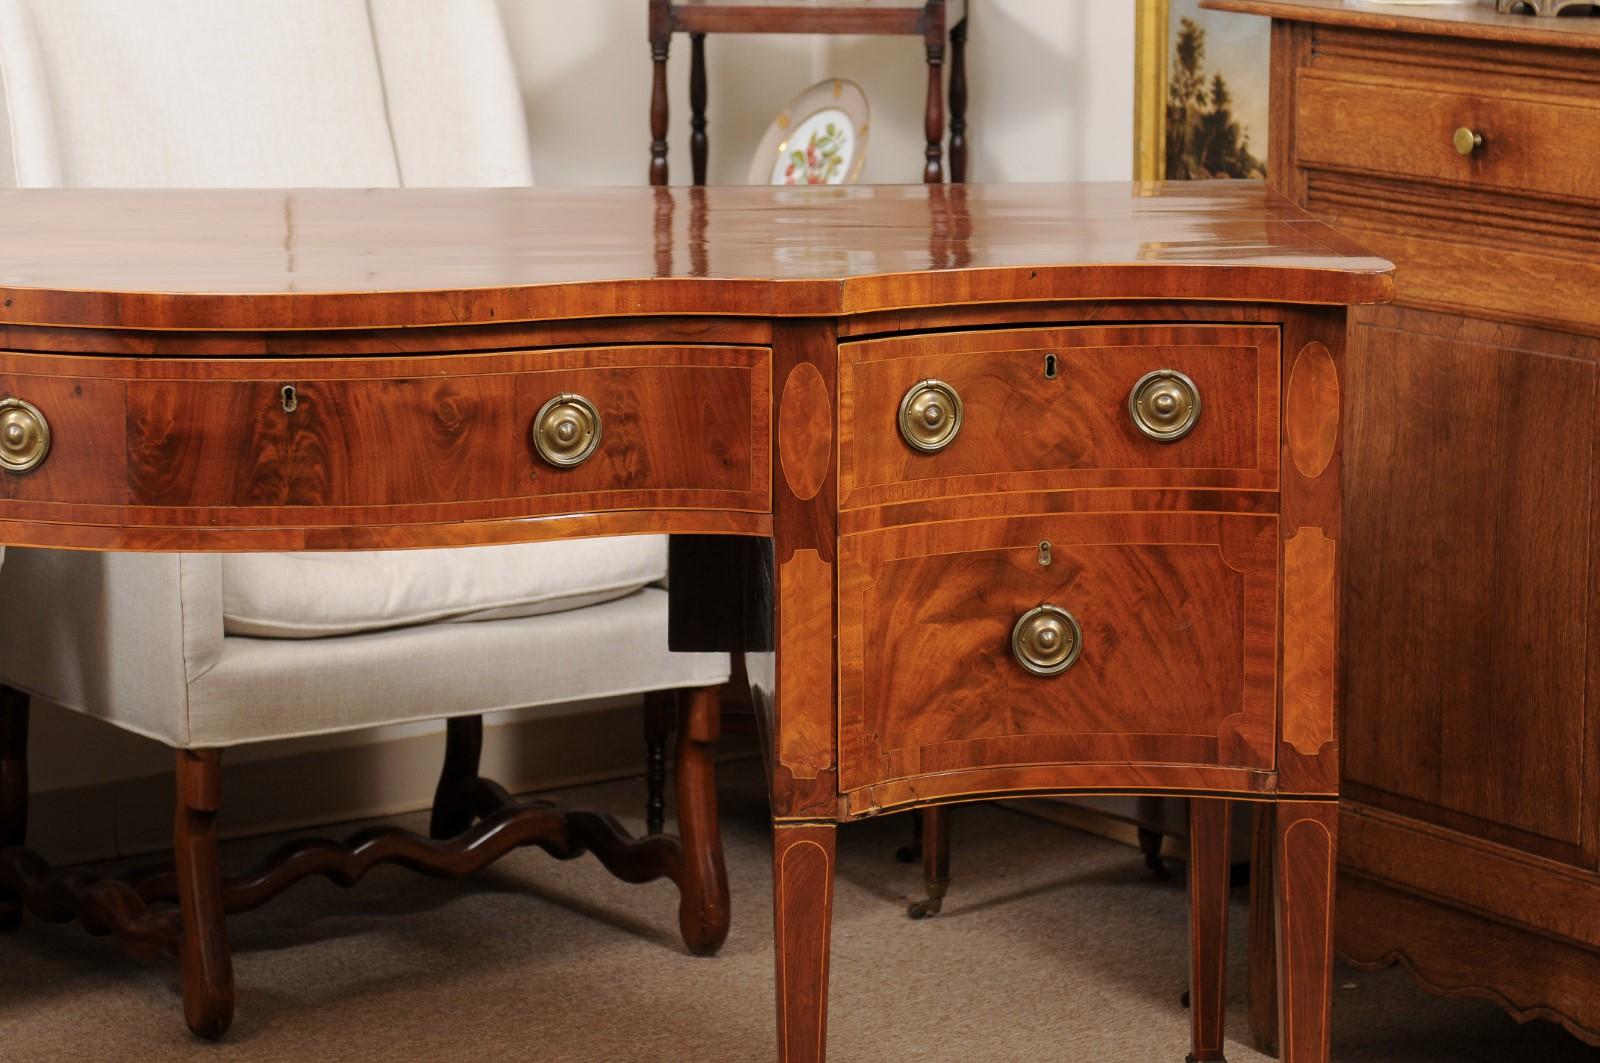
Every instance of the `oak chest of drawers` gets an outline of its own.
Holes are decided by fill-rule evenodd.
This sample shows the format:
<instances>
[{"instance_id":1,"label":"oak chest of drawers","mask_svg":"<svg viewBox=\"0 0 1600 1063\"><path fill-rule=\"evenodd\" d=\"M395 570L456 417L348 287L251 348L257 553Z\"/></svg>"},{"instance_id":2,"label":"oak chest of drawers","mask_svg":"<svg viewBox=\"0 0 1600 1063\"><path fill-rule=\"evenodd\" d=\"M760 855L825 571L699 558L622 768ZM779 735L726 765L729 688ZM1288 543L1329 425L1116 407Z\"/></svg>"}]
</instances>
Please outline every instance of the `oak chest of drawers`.
<instances>
[{"instance_id":1,"label":"oak chest of drawers","mask_svg":"<svg viewBox=\"0 0 1600 1063\"><path fill-rule=\"evenodd\" d=\"M1298 202L1397 262L1397 304L1352 313L1346 402L1346 563L1343 587L1343 826L1337 945L1350 960L1373 966L1402 960L1430 989L1491 997L1521 1018L1555 1018L1584 1039L1600 1044L1600 850L1600 554L1600 468L1595 425L1600 396L1600 18L1502 16L1480 8L1448 15L1361 10L1319 0L1207 0L1209 6L1273 17L1271 180Z\"/></svg>"}]
</instances>

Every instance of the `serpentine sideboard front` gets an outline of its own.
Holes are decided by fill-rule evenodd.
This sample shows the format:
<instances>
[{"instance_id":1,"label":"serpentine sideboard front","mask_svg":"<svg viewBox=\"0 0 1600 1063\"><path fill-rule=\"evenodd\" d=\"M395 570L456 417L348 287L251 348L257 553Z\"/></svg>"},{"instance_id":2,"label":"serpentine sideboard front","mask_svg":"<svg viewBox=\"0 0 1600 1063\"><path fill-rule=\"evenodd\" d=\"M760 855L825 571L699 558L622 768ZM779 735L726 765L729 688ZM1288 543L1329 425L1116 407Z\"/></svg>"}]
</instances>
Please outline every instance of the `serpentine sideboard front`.
<instances>
[{"instance_id":1,"label":"serpentine sideboard front","mask_svg":"<svg viewBox=\"0 0 1600 1063\"><path fill-rule=\"evenodd\" d=\"M1211 184L428 191L11 191L0 195L0 543L100 550L213 551L437 547L646 532L673 534L673 646L746 652L768 760L773 819L779 1057L823 1059L835 826L882 812L1016 794L1146 793L1192 796L1193 1059L1221 1059L1229 799L1275 807L1283 1054L1290 1063L1327 1060L1337 784L1335 633L1340 504L1340 381L1347 305L1388 299L1391 269L1256 183Z\"/></svg>"}]
</instances>

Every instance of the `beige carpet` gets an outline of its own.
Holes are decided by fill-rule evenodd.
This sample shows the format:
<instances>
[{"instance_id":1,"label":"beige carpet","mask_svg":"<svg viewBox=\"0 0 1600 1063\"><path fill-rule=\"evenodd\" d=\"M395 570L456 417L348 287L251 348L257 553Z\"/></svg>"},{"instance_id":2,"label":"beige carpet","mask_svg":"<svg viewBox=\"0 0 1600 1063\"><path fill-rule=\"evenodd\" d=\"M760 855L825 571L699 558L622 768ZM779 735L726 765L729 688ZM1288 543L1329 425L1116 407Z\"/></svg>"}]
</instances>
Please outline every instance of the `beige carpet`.
<instances>
[{"instance_id":1,"label":"beige carpet","mask_svg":"<svg viewBox=\"0 0 1600 1063\"><path fill-rule=\"evenodd\" d=\"M303 884L274 904L232 922L240 1003L233 1031L219 1047L195 1043L183 1030L172 965L137 965L105 940L32 922L0 943L0 1060L97 1060L330 1061L761 1061L773 1058L768 846L758 769L736 764L724 777L724 826L733 892L734 928L720 957L690 958L675 938L675 889L664 882L633 888L613 881L590 859L558 864L536 850L514 855L473 883L439 882L387 867L348 893L320 880ZM841 832L831 993L830 1046L834 1063L1033 1061L1181 1061L1187 1049L1187 1018L1178 1001L1186 979L1185 899L1181 886L1151 881L1133 850L1001 808L960 809L955 822L955 882L944 916L916 924L902 914L920 874L891 859L907 828L903 817L854 825ZM1375 975L1339 971L1334 1056L1350 1063L1561 1063L1600 1057L1547 1023L1520 1027L1488 1003L1430 998L1394 970ZM1243 907L1235 905L1229 1054L1233 1063L1257 1063L1243 1026ZM561 796L637 820L641 782L588 787ZM231 845L230 864L248 860L268 842Z\"/></svg>"}]
</instances>

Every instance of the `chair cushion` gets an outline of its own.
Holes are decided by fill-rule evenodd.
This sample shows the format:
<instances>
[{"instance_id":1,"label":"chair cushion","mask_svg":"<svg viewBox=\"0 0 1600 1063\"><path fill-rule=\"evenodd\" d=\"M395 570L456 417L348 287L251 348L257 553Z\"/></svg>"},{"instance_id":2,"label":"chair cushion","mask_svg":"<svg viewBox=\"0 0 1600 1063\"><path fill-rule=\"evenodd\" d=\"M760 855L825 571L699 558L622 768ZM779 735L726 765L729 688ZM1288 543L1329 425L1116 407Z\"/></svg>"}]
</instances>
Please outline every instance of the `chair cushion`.
<instances>
[{"instance_id":1,"label":"chair cushion","mask_svg":"<svg viewBox=\"0 0 1600 1063\"><path fill-rule=\"evenodd\" d=\"M456 549L369 552L224 555L222 563L223 628L226 635L265 638L310 638L345 635L425 623L501 619L554 613L617 599L659 580L666 575L666 539L662 535L626 537Z\"/></svg>"}]
</instances>

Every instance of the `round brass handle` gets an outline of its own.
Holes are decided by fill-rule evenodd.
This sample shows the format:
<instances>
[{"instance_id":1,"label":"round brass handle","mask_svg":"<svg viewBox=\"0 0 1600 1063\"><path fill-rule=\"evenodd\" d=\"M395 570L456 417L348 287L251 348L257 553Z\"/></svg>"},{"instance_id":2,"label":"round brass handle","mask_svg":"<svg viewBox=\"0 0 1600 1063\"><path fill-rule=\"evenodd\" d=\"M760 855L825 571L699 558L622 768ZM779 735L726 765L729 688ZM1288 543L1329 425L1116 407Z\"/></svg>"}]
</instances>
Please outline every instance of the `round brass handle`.
<instances>
[{"instance_id":1,"label":"round brass handle","mask_svg":"<svg viewBox=\"0 0 1600 1063\"><path fill-rule=\"evenodd\" d=\"M1084 642L1078 621L1069 612L1053 605L1044 604L1026 612L1017 620L1012 633L1012 651L1019 664L1028 671L1038 676L1054 676L1066 671L1078 660Z\"/></svg>"},{"instance_id":2,"label":"round brass handle","mask_svg":"<svg viewBox=\"0 0 1600 1063\"><path fill-rule=\"evenodd\" d=\"M1482 147L1484 142L1483 136L1468 127L1460 127L1453 134L1452 142L1455 149L1462 157L1470 156Z\"/></svg>"},{"instance_id":3,"label":"round brass handle","mask_svg":"<svg viewBox=\"0 0 1600 1063\"><path fill-rule=\"evenodd\" d=\"M41 465L49 453L51 438L48 421L38 408L21 399L11 397L0 400L0 468L12 473L25 473Z\"/></svg>"},{"instance_id":4,"label":"round brass handle","mask_svg":"<svg viewBox=\"0 0 1600 1063\"><path fill-rule=\"evenodd\" d=\"M539 410L534 420L532 435L535 448L541 458L556 467L574 467L587 460L596 450L600 441L602 426L600 414L589 400L577 394L562 393L547 401Z\"/></svg>"},{"instance_id":5,"label":"round brass handle","mask_svg":"<svg viewBox=\"0 0 1600 1063\"><path fill-rule=\"evenodd\" d=\"M1160 442L1175 442L1190 433L1198 422L1201 411L1200 395L1193 381L1183 373L1168 368L1147 373L1136 382L1129 395L1128 406L1130 415L1137 428L1148 437Z\"/></svg>"},{"instance_id":6,"label":"round brass handle","mask_svg":"<svg viewBox=\"0 0 1600 1063\"><path fill-rule=\"evenodd\" d=\"M927 453L940 451L952 443L961 429L963 418L962 402L955 388L940 380L926 379L912 386L904 395L899 406L898 421L901 434L907 444L917 450Z\"/></svg>"}]
</instances>

